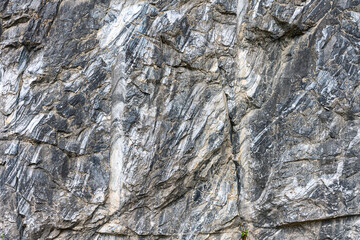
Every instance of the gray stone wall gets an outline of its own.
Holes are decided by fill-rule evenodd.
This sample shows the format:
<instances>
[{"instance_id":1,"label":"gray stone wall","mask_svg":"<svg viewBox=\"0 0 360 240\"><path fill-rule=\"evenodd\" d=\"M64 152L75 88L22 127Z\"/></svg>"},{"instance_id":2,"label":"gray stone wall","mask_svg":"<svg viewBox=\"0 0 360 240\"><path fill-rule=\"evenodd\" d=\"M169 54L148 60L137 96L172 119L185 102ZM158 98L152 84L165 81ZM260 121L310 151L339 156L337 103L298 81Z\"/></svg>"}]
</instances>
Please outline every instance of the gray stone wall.
<instances>
[{"instance_id":1,"label":"gray stone wall","mask_svg":"<svg viewBox=\"0 0 360 240\"><path fill-rule=\"evenodd\" d=\"M197 239L240 240L243 231L248 230L248 239L360 239L360 30L360 0L149 0L2 0L0 5L0 237L7 239Z\"/></svg>"}]
</instances>

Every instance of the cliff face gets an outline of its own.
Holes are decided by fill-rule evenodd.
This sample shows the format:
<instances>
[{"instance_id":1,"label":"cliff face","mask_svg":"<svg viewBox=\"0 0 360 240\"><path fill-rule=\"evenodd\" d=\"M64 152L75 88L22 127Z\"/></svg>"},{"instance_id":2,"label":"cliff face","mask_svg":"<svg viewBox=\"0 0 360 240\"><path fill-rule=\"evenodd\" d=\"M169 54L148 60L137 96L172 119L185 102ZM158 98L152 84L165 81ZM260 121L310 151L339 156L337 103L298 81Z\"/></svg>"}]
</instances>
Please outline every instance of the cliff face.
<instances>
[{"instance_id":1,"label":"cliff face","mask_svg":"<svg viewBox=\"0 0 360 240\"><path fill-rule=\"evenodd\" d=\"M2 0L0 5L0 233L7 239L241 239L242 231L249 229L249 239L359 239L360 232L360 0L150 0L146 1L126 0Z\"/></svg>"}]
</instances>

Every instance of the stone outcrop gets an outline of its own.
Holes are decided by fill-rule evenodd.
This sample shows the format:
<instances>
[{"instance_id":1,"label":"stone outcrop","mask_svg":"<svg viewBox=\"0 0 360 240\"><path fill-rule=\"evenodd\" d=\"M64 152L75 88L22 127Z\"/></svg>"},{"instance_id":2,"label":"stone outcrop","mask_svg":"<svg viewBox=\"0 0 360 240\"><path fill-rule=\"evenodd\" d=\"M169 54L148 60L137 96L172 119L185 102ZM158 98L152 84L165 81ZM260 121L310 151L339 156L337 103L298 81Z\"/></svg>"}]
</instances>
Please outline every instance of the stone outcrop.
<instances>
[{"instance_id":1,"label":"stone outcrop","mask_svg":"<svg viewBox=\"0 0 360 240\"><path fill-rule=\"evenodd\" d=\"M2 0L0 4L0 237L7 239L226 239L240 239L243 231L248 230L248 239L360 239L360 0L150 0Z\"/></svg>"}]
</instances>

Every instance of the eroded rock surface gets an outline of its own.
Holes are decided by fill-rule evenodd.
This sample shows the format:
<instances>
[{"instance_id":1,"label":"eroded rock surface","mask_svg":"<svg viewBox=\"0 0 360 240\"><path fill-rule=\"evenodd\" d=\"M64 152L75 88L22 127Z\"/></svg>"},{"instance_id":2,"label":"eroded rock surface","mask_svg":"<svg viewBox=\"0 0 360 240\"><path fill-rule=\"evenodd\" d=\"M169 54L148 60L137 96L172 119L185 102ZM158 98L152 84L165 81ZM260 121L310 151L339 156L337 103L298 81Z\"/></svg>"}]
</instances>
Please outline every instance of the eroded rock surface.
<instances>
[{"instance_id":1,"label":"eroded rock surface","mask_svg":"<svg viewBox=\"0 0 360 240\"><path fill-rule=\"evenodd\" d=\"M0 3L0 232L7 239L239 239L243 230L249 229L249 239L360 239L360 86L360 0L354 0L207 0L101 0L56 0L46 1L5 0Z\"/></svg>"}]
</instances>

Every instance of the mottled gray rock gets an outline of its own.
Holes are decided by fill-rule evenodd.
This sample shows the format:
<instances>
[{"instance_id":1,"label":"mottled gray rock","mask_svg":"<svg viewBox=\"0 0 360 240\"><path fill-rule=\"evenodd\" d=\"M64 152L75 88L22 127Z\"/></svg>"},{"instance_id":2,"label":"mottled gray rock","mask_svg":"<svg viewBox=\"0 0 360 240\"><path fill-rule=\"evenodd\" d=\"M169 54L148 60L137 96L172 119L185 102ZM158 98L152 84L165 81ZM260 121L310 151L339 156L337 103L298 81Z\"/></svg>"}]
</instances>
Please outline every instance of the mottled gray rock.
<instances>
[{"instance_id":1,"label":"mottled gray rock","mask_svg":"<svg viewBox=\"0 0 360 240\"><path fill-rule=\"evenodd\" d=\"M248 239L360 239L360 234L360 117L360 0L251 0L150 0L146 1L126 0L59 0L43 1L5 0L0 3L0 231L6 239L232 239L240 240L242 231L249 229Z\"/></svg>"}]
</instances>

